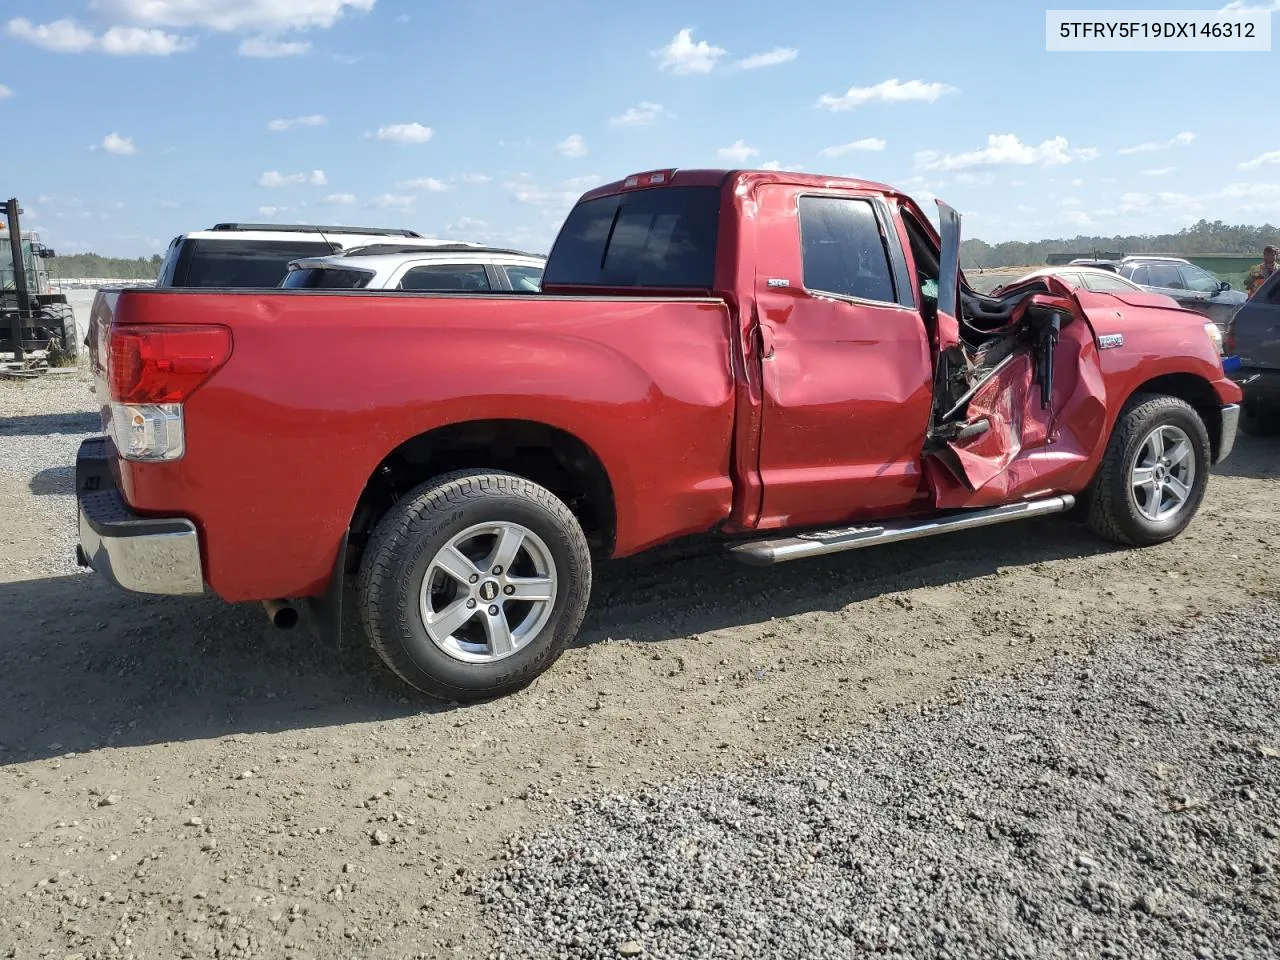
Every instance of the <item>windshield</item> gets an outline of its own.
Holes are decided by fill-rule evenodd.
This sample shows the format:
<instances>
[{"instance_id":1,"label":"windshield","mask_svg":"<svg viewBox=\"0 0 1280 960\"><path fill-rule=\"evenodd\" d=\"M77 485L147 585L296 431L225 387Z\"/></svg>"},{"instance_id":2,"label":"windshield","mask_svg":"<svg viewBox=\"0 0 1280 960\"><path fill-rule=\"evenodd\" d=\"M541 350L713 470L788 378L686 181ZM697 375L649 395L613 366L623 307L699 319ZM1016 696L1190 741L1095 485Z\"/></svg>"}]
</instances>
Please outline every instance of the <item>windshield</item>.
<instances>
[{"instance_id":1,"label":"windshield","mask_svg":"<svg viewBox=\"0 0 1280 960\"><path fill-rule=\"evenodd\" d=\"M568 216L548 258L543 278L544 285L709 289L713 288L721 189L713 186L657 188L603 197L579 203Z\"/></svg>"},{"instance_id":2,"label":"windshield","mask_svg":"<svg viewBox=\"0 0 1280 960\"><path fill-rule=\"evenodd\" d=\"M16 290L16 278L13 261L11 241L8 233L0 233L0 289L11 290ZM22 246L24 266L27 277L28 288L34 284L34 272L31 251L31 241L23 241Z\"/></svg>"}]
</instances>

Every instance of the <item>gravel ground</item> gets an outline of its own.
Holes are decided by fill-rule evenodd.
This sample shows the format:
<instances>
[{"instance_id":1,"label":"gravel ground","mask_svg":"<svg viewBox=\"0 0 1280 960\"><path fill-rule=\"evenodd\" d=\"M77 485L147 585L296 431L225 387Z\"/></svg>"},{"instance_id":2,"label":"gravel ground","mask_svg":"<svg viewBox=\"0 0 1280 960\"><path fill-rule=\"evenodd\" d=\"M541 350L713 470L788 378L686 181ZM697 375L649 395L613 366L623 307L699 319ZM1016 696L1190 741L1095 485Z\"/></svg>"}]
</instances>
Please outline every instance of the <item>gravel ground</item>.
<instances>
[{"instance_id":1,"label":"gravel ground","mask_svg":"<svg viewBox=\"0 0 1280 960\"><path fill-rule=\"evenodd\" d=\"M1058 520L1031 522L759 571L686 547L601 568L580 642L525 692L458 710L413 698L357 639L340 652L270 628L259 606L125 594L73 566L75 446L98 425L86 377L72 378L0 386L0 958L350 958L544 956L566 926L543 927L544 878L559 876L587 910L610 901L575 885L575 866L516 853L528 876L505 878L508 837L592 835L598 864L621 885L612 913L583 917L579 936L609 957L639 946L656 956L698 936L708 956L725 949L716 922L760 956L790 955L801 917L817 953L858 956L861 941L926 959L979 952L995 938L1015 956L1037 943L1041 955L1100 955L1099 935L1112 936L1114 956L1141 956L1129 947L1193 958L1199 933L1211 955L1261 956L1258 937L1275 936L1274 845L1254 828L1275 822L1273 758L1248 752L1271 742L1260 700L1276 665L1242 666L1252 636L1276 629L1273 606L1224 626L1226 640L1168 632L1279 600L1280 443L1243 437L1229 463L1215 469L1199 518L1177 542L1147 551L1116 550ZM645 890L655 912L647 930L619 913ZM668 804L633 831L646 792ZM1210 805L1157 814L1169 794ZM945 918L943 949L913 942ZM680 897L656 896L665 868ZM1149 629L1155 639L1093 642ZM519 909L520 932L502 928L515 902ZM1195 700L1190 689L1225 690L1216 700ZM689 928L660 926L705 911ZM1154 914L1127 905L1151 894ZM1138 729L1137 744L1110 738ZM1177 846L1161 830L1195 839ZM707 789L721 813L708 818Z\"/></svg>"},{"instance_id":2,"label":"gravel ground","mask_svg":"<svg viewBox=\"0 0 1280 960\"><path fill-rule=\"evenodd\" d=\"M72 373L51 374L35 381L0 381L0 510L20 510L25 523L0 529L0 571L27 578L79 572L74 559L75 528L74 469L76 450L82 440L100 431L100 419L93 411L95 398L89 389L92 380L82 368Z\"/></svg>"},{"instance_id":3,"label":"gravel ground","mask_svg":"<svg viewBox=\"0 0 1280 960\"><path fill-rule=\"evenodd\" d=\"M828 738L801 757L723 777L689 779L670 786L579 801L548 832L508 842L506 868L479 885L479 897L509 957L725 957L753 956L940 958L976 957L1273 958L1280 955L1280 750L1277 687L1280 671L1280 605L1273 602L1185 630L1106 640L1089 657L1069 657L1025 679L958 683L949 701L896 712L870 730Z\"/></svg>"}]
</instances>

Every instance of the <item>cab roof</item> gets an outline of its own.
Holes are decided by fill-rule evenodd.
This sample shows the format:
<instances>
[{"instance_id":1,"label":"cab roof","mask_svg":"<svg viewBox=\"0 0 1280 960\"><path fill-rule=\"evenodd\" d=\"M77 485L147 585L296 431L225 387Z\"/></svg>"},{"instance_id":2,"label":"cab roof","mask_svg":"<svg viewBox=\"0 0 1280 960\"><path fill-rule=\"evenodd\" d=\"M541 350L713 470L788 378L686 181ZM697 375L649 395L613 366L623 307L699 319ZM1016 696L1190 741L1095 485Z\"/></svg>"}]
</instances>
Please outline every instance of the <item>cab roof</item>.
<instances>
[{"instance_id":1,"label":"cab roof","mask_svg":"<svg viewBox=\"0 0 1280 960\"><path fill-rule=\"evenodd\" d=\"M673 186L722 186L734 179L740 184L773 183L815 188L834 187L902 196L902 191L886 184L862 179L778 170L731 168L698 168L690 169L666 168L639 172L590 189L581 196L581 202L640 189Z\"/></svg>"}]
</instances>

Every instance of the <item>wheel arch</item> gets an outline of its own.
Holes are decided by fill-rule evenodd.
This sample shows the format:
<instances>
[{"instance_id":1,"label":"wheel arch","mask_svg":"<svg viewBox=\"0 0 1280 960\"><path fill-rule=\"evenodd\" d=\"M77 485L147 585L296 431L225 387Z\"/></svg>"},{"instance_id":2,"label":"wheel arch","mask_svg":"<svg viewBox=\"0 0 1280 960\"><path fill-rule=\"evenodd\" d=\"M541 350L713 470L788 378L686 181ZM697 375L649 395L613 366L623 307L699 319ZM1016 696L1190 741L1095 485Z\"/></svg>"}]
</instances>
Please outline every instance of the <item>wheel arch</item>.
<instances>
[{"instance_id":1,"label":"wheel arch","mask_svg":"<svg viewBox=\"0 0 1280 960\"><path fill-rule=\"evenodd\" d=\"M600 456L587 442L562 428L533 419L489 418L456 422L433 428L403 441L379 462L367 479L350 518L345 567L353 573L371 530L393 504L421 482L448 472L465 469L489 469L510 472L544 486L566 503L579 521L594 555L607 557L612 551L618 526L614 486Z\"/></svg>"},{"instance_id":2,"label":"wheel arch","mask_svg":"<svg viewBox=\"0 0 1280 960\"><path fill-rule=\"evenodd\" d=\"M1212 458L1216 462L1221 447L1222 437L1222 423L1219 414L1221 402L1210 381L1194 373L1177 372L1163 374L1144 381L1134 388L1125 399L1124 404L1117 409L1116 422L1131 407L1145 396L1160 395L1171 396L1188 404L1194 409L1204 424L1209 437Z\"/></svg>"}]
</instances>

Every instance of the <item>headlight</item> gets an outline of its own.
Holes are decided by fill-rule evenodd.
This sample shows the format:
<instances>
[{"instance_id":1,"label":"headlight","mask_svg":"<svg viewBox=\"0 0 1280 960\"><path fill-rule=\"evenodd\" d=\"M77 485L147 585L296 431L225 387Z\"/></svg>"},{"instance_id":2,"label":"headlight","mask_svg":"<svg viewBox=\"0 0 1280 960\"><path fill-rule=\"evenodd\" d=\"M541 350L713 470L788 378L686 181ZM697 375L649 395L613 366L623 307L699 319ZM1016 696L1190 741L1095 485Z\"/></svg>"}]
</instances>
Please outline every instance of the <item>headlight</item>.
<instances>
[{"instance_id":1,"label":"headlight","mask_svg":"<svg viewBox=\"0 0 1280 960\"><path fill-rule=\"evenodd\" d=\"M1216 350L1220 356L1224 354L1223 338L1221 331L1216 323L1210 322L1204 324L1204 328L1206 333L1214 344Z\"/></svg>"}]
</instances>

